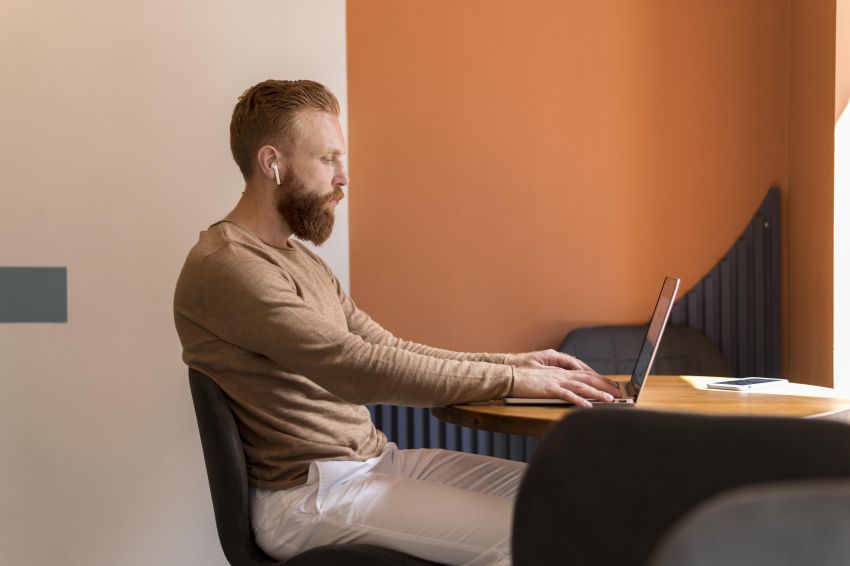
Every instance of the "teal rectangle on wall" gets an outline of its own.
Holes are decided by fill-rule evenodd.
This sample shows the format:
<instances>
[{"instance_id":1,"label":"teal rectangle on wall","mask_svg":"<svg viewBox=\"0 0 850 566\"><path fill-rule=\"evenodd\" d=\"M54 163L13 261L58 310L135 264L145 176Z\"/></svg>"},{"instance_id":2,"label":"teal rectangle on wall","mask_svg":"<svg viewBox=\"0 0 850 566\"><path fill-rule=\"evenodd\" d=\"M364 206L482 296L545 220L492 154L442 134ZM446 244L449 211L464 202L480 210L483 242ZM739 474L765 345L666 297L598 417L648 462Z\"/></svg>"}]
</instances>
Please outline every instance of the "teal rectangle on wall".
<instances>
[{"instance_id":1,"label":"teal rectangle on wall","mask_svg":"<svg viewBox=\"0 0 850 566\"><path fill-rule=\"evenodd\" d=\"M44 322L63 323L67 322L67 267L0 267L0 323L31 323Z\"/></svg>"}]
</instances>

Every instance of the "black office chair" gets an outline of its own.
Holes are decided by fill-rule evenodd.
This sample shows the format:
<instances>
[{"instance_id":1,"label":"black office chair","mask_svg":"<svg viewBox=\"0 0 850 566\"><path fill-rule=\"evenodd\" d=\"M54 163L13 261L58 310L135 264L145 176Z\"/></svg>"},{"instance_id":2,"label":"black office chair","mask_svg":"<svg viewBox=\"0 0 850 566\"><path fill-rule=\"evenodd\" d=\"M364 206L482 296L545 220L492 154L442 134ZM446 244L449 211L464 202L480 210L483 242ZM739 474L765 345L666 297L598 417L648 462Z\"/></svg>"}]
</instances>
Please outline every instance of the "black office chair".
<instances>
[{"instance_id":1,"label":"black office chair","mask_svg":"<svg viewBox=\"0 0 850 566\"><path fill-rule=\"evenodd\" d=\"M250 494L243 447L230 406L222 390L208 376L189 368L189 382L197 419L213 504L219 539L226 557L232 566L280 566L285 563L275 560L264 553L256 543L252 534L250 514ZM286 566L434 566L435 563L410 556L394 550L362 544L338 544L314 548L286 561Z\"/></svg>"},{"instance_id":2,"label":"black office chair","mask_svg":"<svg viewBox=\"0 0 850 566\"><path fill-rule=\"evenodd\" d=\"M599 326L578 328L568 333L559 347L559 351L574 355L603 375L631 374L646 331L646 325L628 326ZM688 375L735 376L733 371L720 352L700 330L684 325L668 325L651 371L655 375Z\"/></svg>"},{"instance_id":3,"label":"black office chair","mask_svg":"<svg viewBox=\"0 0 850 566\"><path fill-rule=\"evenodd\" d=\"M512 553L514 566L585 565L610 564L639 566L645 564L665 533L694 507L718 494L740 486L797 480L850 479L850 425L825 420L764 417L717 417L622 408L595 408L570 414L549 432L535 453L523 479L516 502L512 534Z\"/></svg>"}]
</instances>

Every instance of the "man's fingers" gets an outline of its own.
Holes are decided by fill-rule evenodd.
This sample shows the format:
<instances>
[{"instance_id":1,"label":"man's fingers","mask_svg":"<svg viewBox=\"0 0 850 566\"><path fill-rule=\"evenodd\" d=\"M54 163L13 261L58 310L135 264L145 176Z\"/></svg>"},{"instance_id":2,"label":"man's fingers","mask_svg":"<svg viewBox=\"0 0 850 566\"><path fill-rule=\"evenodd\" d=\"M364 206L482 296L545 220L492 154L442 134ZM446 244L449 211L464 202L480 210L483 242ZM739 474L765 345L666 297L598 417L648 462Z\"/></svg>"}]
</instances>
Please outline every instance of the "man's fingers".
<instances>
[{"instance_id":1,"label":"man's fingers","mask_svg":"<svg viewBox=\"0 0 850 566\"><path fill-rule=\"evenodd\" d=\"M523 397L538 397L559 398L581 407L591 406L586 398L610 402L621 393L619 387L615 381L603 377L592 371L580 370L567 370L550 366L545 368L518 370L512 391L512 396Z\"/></svg>"},{"instance_id":2,"label":"man's fingers","mask_svg":"<svg viewBox=\"0 0 850 566\"><path fill-rule=\"evenodd\" d=\"M598 389L601 389L610 393L615 396L620 396L622 392L619 384L617 381L597 375L592 378L593 380L592 385Z\"/></svg>"},{"instance_id":3,"label":"man's fingers","mask_svg":"<svg viewBox=\"0 0 850 566\"><path fill-rule=\"evenodd\" d=\"M598 375L598 374L590 372L573 372L576 379L581 382L589 385L597 389L607 392L615 396L620 396L620 388L616 381Z\"/></svg>"},{"instance_id":4,"label":"man's fingers","mask_svg":"<svg viewBox=\"0 0 850 566\"><path fill-rule=\"evenodd\" d=\"M589 369L582 363L578 359L567 355L563 355L566 361L562 366L573 370L584 370Z\"/></svg>"},{"instance_id":5,"label":"man's fingers","mask_svg":"<svg viewBox=\"0 0 850 566\"><path fill-rule=\"evenodd\" d=\"M536 352L529 354L536 358L537 362L543 366L555 367L570 370L582 369L577 359L570 355L553 349L549 349Z\"/></svg>"},{"instance_id":6,"label":"man's fingers","mask_svg":"<svg viewBox=\"0 0 850 566\"><path fill-rule=\"evenodd\" d=\"M525 354L525 356L530 356L535 359L538 366L559 368L571 371L584 371L599 375L594 369L576 357L553 349L536 352L529 354Z\"/></svg>"},{"instance_id":7,"label":"man's fingers","mask_svg":"<svg viewBox=\"0 0 850 566\"><path fill-rule=\"evenodd\" d=\"M578 381L567 381L561 386L572 391L584 398L590 398L606 402L610 402L614 400L614 395L610 393L600 390L586 383Z\"/></svg>"},{"instance_id":8,"label":"man's fingers","mask_svg":"<svg viewBox=\"0 0 850 566\"><path fill-rule=\"evenodd\" d=\"M553 396L564 400L579 407L586 408L592 408L592 404L586 399L572 391L563 387L556 387Z\"/></svg>"},{"instance_id":9,"label":"man's fingers","mask_svg":"<svg viewBox=\"0 0 850 566\"><path fill-rule=\"evenodd\" d=\"M559 352L555 352L560 356L562 356L566 361L561 365L567 369L571 369L589 371L595 373L595 370L578 358L569 354Z\"/></svg>"},{"instance_id":10,"label":"man's fingers","mask_svg":"<svg viewBox=\"0 0 850 566\"><path fill-rule=\"evenodd\" d=\"M561 354L568 360L561 366L569 369L587 371L594 373L596 373L595 370L578 358L567 354Z\"/></svg>"}]
</instances>

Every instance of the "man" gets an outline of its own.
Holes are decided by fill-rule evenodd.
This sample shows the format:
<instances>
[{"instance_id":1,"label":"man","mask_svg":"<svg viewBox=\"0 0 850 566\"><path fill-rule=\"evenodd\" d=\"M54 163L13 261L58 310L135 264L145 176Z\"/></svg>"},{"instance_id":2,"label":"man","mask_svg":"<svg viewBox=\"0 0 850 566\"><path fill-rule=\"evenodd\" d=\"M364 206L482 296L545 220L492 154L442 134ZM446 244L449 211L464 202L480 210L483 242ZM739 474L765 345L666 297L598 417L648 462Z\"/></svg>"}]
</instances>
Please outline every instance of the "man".
<instances>
[{"instance_id":1,"label":"man","mask_svg":"<svg viewBox=\"0 0 850 566\"><path fill-rule=\"evenodd\" d=\"M365 403L435 406L516 396L561 398L588 407L585 397L611 401L618 389L577 359L550 350L523 354L465 354L427 347L394 337L355 306L325 263L291 236L321 244L331 235L335 209L349 180L343 162L346 146L339 123L337 98L315 81L266 81L248 89L237 102L231 121L231 150L247 184L235 210L205 231L190 252L178 282L175 297L175 319L186 363L213 378L230 400L245 447L248 473L254 489L252 520L257 542L269 555L282 560L312 547L335 542L364 542L395 548L427 559L450 564L509 564L509 536L513 499L525 464L442 450L399 450L374 428Z\"/></svg>"}]
</instances>

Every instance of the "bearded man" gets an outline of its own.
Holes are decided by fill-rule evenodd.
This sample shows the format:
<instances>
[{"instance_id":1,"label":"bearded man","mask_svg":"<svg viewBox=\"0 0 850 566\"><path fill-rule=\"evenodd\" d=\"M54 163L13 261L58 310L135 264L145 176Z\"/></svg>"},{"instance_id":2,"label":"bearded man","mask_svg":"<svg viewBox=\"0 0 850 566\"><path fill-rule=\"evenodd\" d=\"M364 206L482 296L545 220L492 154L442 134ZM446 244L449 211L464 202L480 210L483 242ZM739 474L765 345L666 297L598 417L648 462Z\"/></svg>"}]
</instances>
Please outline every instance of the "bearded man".
<instances>
[{"instance_id":1,"label":"bearded man","mask_svg":"<svg viewBox=\"0 0 850 566\"><path fill-rule=\"evenodd\" d=\"M252 522L257 542L271 557L283 560L312 547L337 542L358 542L385 546L445 564L510 564L510 529L513 501L525 464L494 458L435 449L400 450L372 425L366 403L386 403L426 407L503 398L509 396L560 398L587 407L586 397L610 401L620 390L575 358L549 350L524 354L457 353L401 340L382 328L354 304L322 259L291 237L322 244L332 232L335 207L349 181L343 159L347 149L338 118L339 106L332 92L316 82L267 80L246 90L233 109L230 147L247 185L232 213L203 232L187 258L175 292L175 320L187 364L212 378L228 396L244 444L248 473L253 489Z\"/></svg>"}]
</instances>

